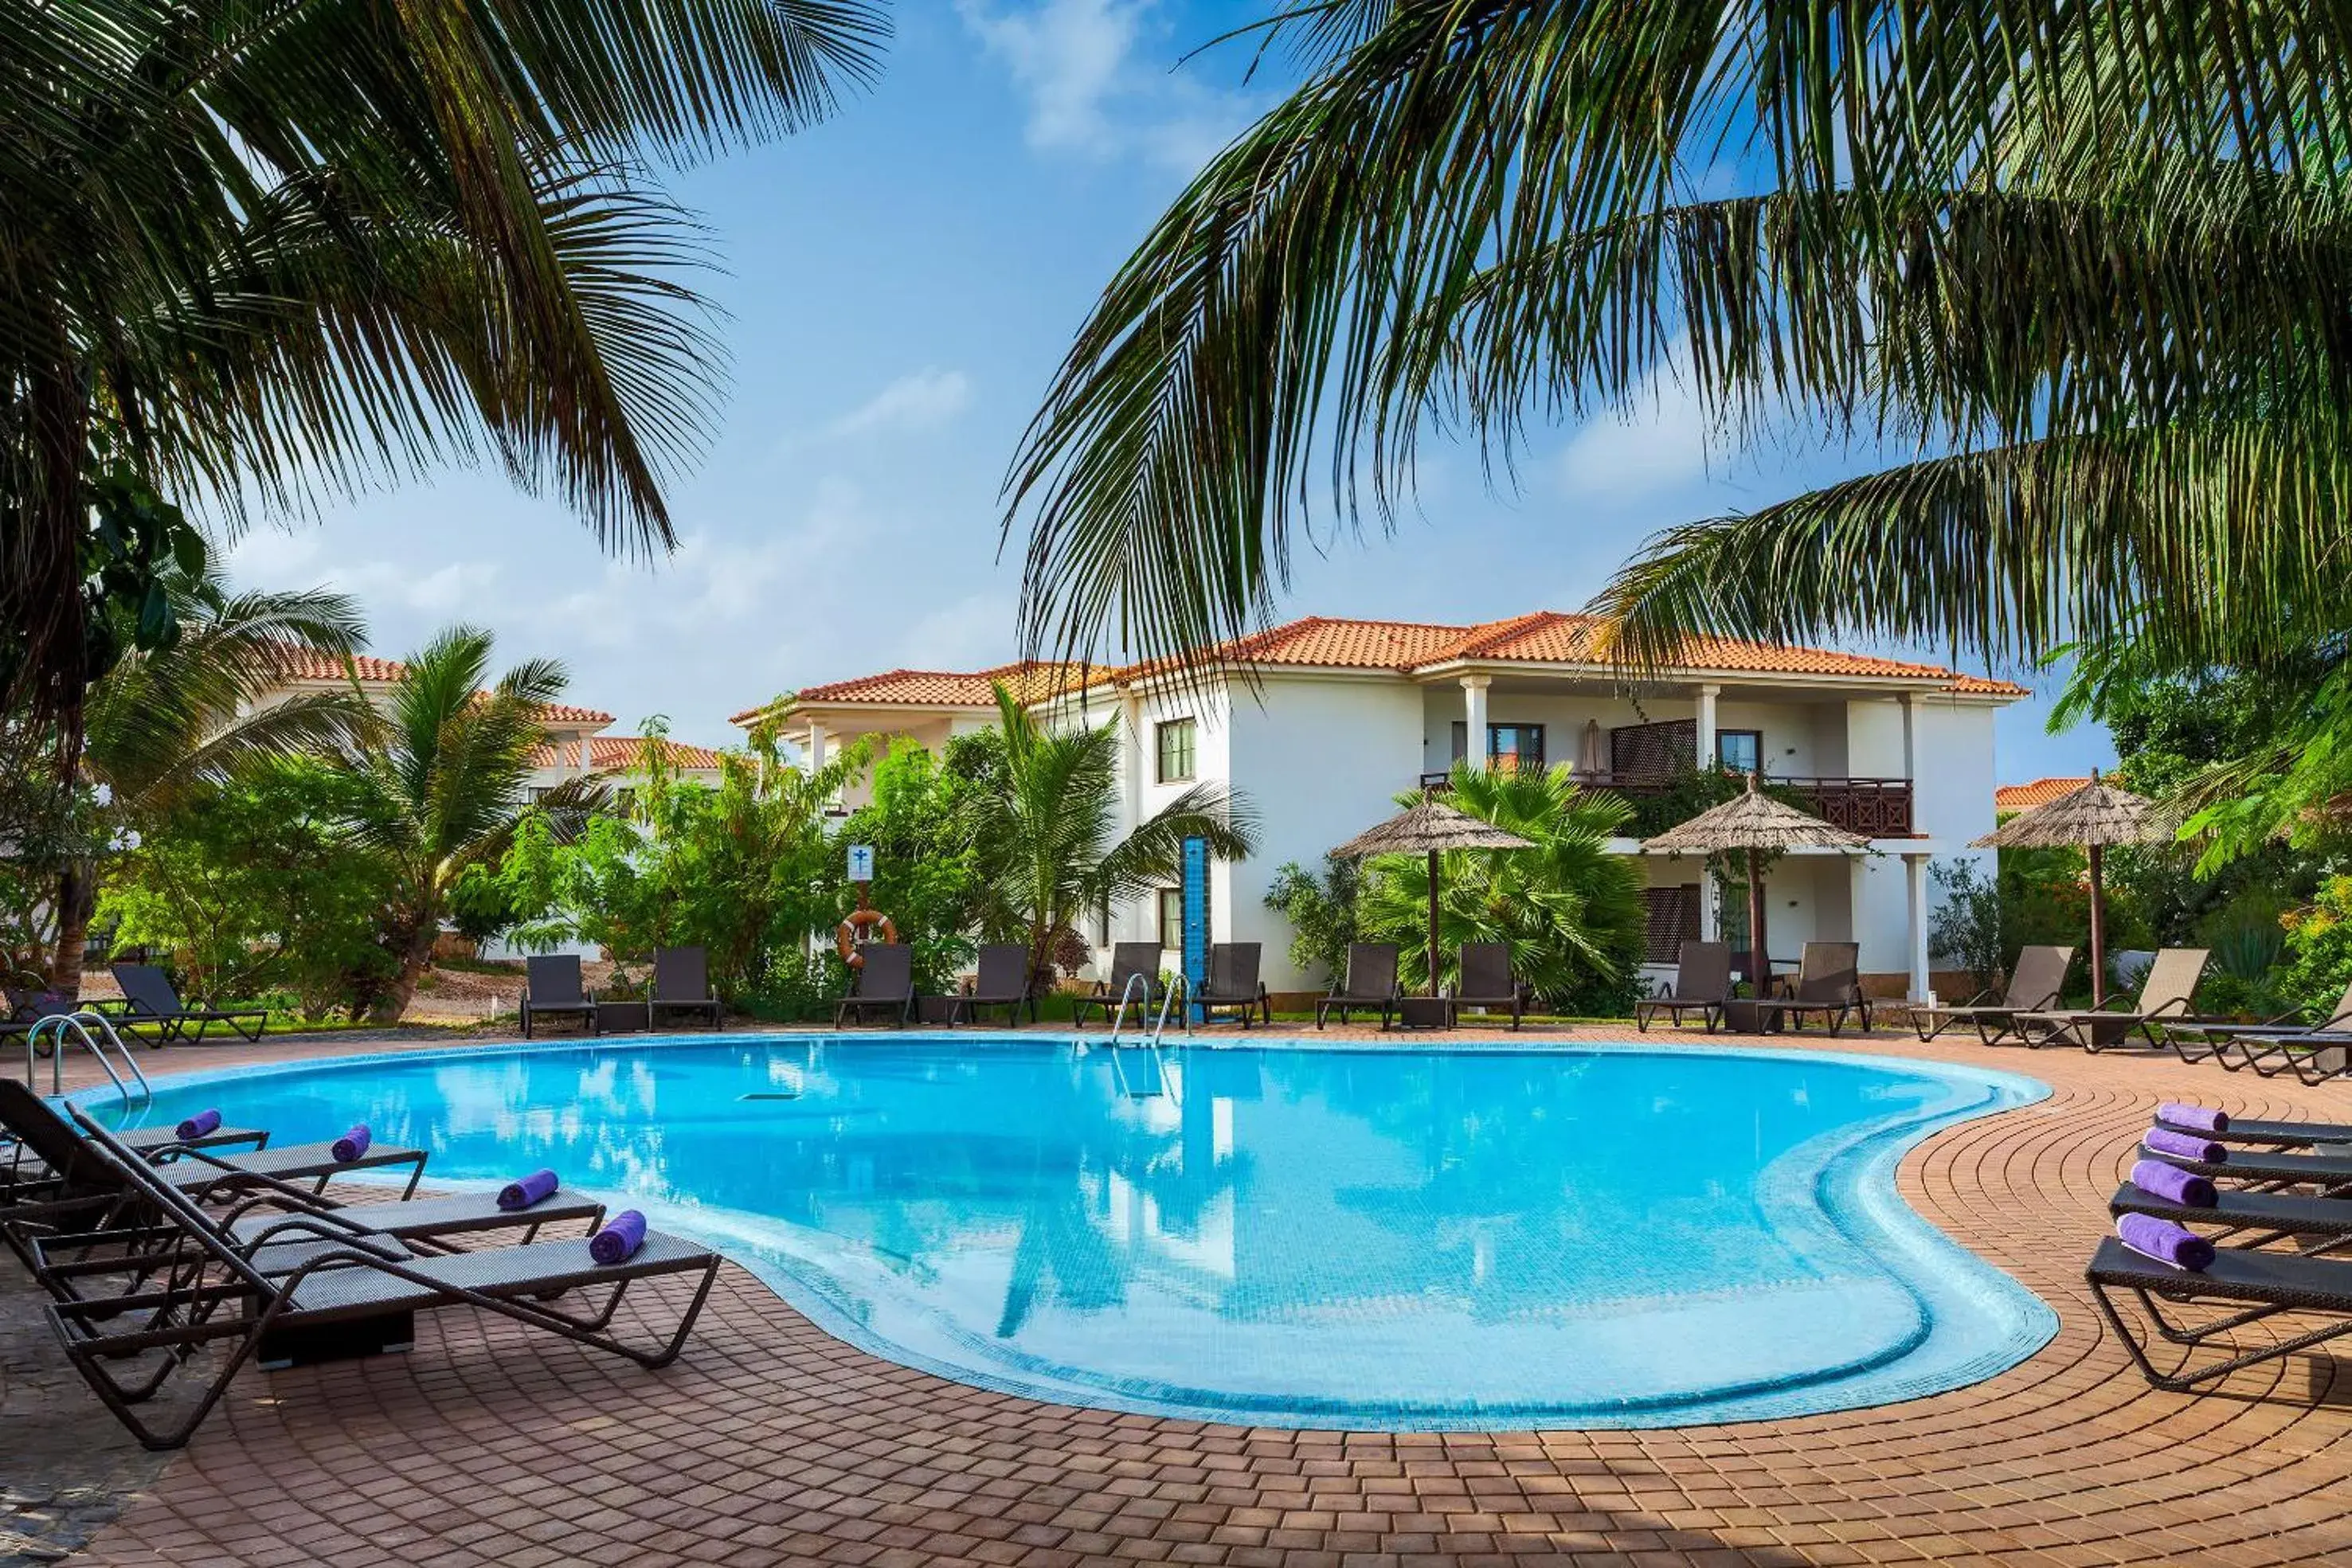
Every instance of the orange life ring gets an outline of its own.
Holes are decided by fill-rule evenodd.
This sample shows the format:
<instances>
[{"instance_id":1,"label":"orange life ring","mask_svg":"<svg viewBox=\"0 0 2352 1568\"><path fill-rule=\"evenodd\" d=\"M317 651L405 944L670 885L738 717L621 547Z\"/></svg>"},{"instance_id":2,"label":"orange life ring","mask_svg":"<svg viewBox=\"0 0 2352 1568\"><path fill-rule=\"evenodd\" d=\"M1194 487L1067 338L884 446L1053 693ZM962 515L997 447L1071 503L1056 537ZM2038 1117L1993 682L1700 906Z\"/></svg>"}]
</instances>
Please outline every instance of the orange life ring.
<instances>
[{"instance_id":1,"label":"orange life ring","mask_svg":"<svg viewBox=\"0 0 2352 1568\"><path fill-rule=\"evenodd\" d=\"M886 915L870 907L860 906L842 921L836 930L836 946L838 954L852 969L861 968L865 962L864 954L857 949L874 938L866 932L871 927L878 927L880 939L887 944L897 944L898 936L894 922Z\"/></svg>"}]
</instances>

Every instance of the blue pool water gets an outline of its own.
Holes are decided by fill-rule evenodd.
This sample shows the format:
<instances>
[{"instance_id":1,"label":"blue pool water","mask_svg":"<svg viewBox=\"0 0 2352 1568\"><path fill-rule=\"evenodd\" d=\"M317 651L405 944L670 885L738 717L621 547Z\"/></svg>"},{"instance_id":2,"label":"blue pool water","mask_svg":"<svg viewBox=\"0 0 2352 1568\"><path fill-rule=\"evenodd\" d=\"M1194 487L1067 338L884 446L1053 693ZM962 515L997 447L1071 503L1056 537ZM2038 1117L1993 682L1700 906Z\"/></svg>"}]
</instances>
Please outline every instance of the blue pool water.
<instances>
[{"instance_id":1,"label":"blue pool water","mask_svg":"<svg viewBox=\"0 0 2352 1568\"><path fill-rule=\"evenodd\" d=\"M723 1247L833 1332L884 1356L982 1385L1093 1406L1275 1424L1388 1428L1692 1424L1878 1404L1974 1381L2022 1359L2055 1332L2048 1308L1912 1214L1892 1186L1899 1154L1934 1126L2030 1103L2047 1090L2011 1075L1854 1056L1664 1049L1171 1048L1164 1052L970 1034L814 1040L749 1037L402 1055L172 1080L126 1125L172 1121L208 1104L296 1142L368 1122L378 1139L428 1148L430 1180L497 1181L542 1164Z\"/></svg>"}]
</instances>

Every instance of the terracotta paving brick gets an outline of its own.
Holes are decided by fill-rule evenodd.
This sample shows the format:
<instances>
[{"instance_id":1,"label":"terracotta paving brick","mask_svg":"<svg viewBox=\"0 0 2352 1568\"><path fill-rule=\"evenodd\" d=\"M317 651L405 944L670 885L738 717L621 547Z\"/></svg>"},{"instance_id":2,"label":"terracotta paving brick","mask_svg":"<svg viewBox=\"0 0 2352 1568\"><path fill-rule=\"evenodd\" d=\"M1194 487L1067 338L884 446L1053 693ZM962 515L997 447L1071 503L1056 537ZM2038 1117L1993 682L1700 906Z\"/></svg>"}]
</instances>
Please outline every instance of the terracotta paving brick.
<instances>
[{"instance_id":1,"label":"terracotta paving brick","mask_svg":"<svg viewBox=\"0 0 2352 1568\"><path fill-rule=\"evenodd\" d=\"M2246 1373L2201 1399L2150 1391L2090 1307L2080 1269L2105 1223L2104 1203L2158 1101L2190 1096L2244 1115L2352 1121L2352 1093L2267 1082L2165 1059L2005 1051L1880 1035L1859 1049L2023 1071L2053 1085L2051 1101L1945 1131L1910 1153L1897 1181L1917 1210L2039 1295L2060 1313L2057 1337L2025 1364L1972 1387L1906 1404L1781 1421L1651 1431L1368 1434L1229 1427L1037 1404L888 1364L828 1337L744 1272L730 1268L681 1362L656 1375L493 1319L428 1313L412 1354L272 1375L247 1372L193 1445L86 1550L92 1565L383 1563L416 1565L709 1562L733 1565L979 1563L1066 1568L1091 1563L1204 1563L1269 1568L1530 1568L1539 1563L1800 1565L1895 1562L2024 1565L2352 1563L2352 1367L2311 1356ZM307 1049L276 1044L205 1052L207 1067Z\"/></svg>"}]
</instances>

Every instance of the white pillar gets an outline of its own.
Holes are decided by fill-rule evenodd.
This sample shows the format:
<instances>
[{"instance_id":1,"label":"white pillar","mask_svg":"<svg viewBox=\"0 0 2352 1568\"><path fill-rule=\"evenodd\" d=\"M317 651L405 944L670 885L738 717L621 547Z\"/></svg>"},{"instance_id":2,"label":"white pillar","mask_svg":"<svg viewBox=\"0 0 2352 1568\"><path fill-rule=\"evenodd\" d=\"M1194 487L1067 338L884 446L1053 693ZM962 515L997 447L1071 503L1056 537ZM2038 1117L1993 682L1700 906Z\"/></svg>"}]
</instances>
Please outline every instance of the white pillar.
<instances>
[{"instance_id":1,"label":"white pillar","mask_svg":"<svg viewBox=\"0 0 2352 1568\"><path fill-rule=\"evenodd\" d=\"M1721 940L1722 884L1712 873L1703 870L1701 878L1700 939L1710 942Z\"/></svg>"},{"instance_id":2,"label":"white pillar","mask_svg":"<svg viewBox=\"0 0 2352 1568\"><path fill-rule=\"evenodd\" d=\"M579 777L587 778L592 770L591 762L591 737L584 732L578 737L575 758Z\"/></svg>"},{"instance_id":3,"label":"white pillar","mask_svg":"<svg viewBox=\"0 0 2352 1568\"><path fill-rule=\"evenodd\" d=\"M1484 674L1461 676L1461 685L1465 692L1465 756L1472 770L1486 771L1487 765L1489 746L1486 694L1492 679Z\"/></svg>"},{"instance_id":4,"label":"white pillar","mask_svg":"<svg viewBox=\"0 0 2352 1568\"><path fill-rule=\"evenodd\" d=\"M813 775L825 767L827 754L825 731L821 723L811 720L806 757L807 770Z\"/></svg>"},{"instance_id":5,"label":"white pillar","mask_svg":"<svg viewBox=\"0 0 2352 1568\"><path fill-rule=\"evenodd\" d=\"M1928 856L1918 854L1904 855L1908 908L1909 1000L1925 1001L1930 986L1928 937L1927 874Z\"/></svg>"},{"instance_id":6,"label":"white pillar","mask_svg":"<svg viewBox=\"0 0 2352 1568\"><path fill-rule=\"evenodd\" d=\"M1902 698L1904 778L1916 782L1918 777L1918 750L1921 708L1925 699L1923 694L1911 693Z\"/></svg>"},{"instance_id":7,"label":"white pillar","mask_svg":"<svg viewBox=\"0 0 2352 1568\"><path fill-rule=\"evenodd\" d=\"M1696 747L1695 768L1710 770L1716 764L1717 723L1717 704L1721 687L1714 684L1703 684L1697 686L1697 703L1696 716Z\"/></svg>"},{"instance_id":8,"label":"white pillar","mask_svg":"<svg viewBox=\"0 0 2352 1568\"><path fill-rule=\"evenodd\" d=\"M1139 695L1131 689L1121 691L1122 806L1126 828L1131 831L1142 822L1147 748L1153 747L1157 737L1147 730ZM1148 898L1139 906L1131 901L1124 911L1114 904L1110 936L1139 940L1156 936L1157 896ZM1100 970L1107 977L1110 971L1107 964Z\"/></svg>"}]
</instances>

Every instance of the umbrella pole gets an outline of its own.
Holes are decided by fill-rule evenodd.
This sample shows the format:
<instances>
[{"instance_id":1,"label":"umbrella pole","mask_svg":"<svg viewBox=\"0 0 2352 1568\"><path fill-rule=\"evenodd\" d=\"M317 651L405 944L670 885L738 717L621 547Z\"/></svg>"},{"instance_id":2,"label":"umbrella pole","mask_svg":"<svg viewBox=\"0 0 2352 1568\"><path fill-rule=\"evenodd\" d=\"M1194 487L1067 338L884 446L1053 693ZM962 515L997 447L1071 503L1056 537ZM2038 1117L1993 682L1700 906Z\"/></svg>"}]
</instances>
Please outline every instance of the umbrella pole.
<instances>
[{"instance_id":1,"label":"umbrella pole","mask_svg":"<svg viewBox=\"0 0 2352 1568\"><path fill-rule=\"evenodd\" d=\"M2092 1005L2096 1008L2104 1005L2104 975L2103 866L2102 845L2093 843L2086 846L2090 895L2089 931Z\"/></svg>"},{"instance_id":2,"label":"umbrella pole","mask_svg":"<svg viewBox=\"0 0 2352 1568\"><path fill-rule=\"evenodd\" d=\"M1758 851L1751 846L1747 852L1750 936L1750 981L1752 998L1761 1000L1769 994L1769 968L1765 926L1765 902L1760 874L1760 863Z\"/></svg>"},{"instance_id":3,"label":"umbrella pole","mask_svg":"<svg viewBox=\"0 0 2352 1568\"><path fill-rule=\"evenodd\" d=\"M1440 950L1439 916L1440 852L1432 849L1427 855L1429 898L1428 925L1428 995L1434 999L1439 994L1439 954Z\"/></svg>"}]
</instances>

